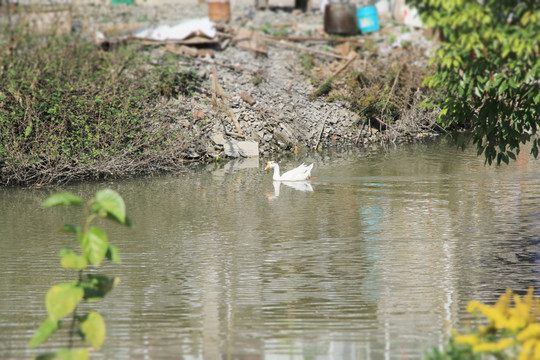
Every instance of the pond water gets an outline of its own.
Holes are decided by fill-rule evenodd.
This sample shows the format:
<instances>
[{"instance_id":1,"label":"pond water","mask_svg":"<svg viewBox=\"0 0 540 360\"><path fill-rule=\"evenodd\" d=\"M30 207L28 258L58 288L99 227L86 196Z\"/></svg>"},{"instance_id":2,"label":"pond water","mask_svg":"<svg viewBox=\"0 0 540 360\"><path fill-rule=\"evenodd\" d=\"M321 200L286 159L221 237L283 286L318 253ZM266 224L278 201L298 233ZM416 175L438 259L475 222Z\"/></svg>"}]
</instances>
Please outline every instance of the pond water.
<instances>
[{"instance_id":1,"label":"pond water","mask_svg":"<svg viewBox=\"0 0 540 360\"><path fill-rule=\"evenodd\" d=\"M507 287L524 292L530 285L540 289L540 164L523 151L515 164L488 168L472 149L462 152L450 146L433 142L370 151L357 149L338 153L327 152L278 159L283 170L305 161L315 163L310 184L273 184L271 173L263 171L265 158L205 166L194 172L109 182L71 185L55 189L1 189L0 194L0 355L3 359L25 359L39 352L66 345L66 340L56 336L37 350L26 350L27 341L46 316L43 296L51 285L76 278L74 274L61 268L57 252L63 247L75 247L75 239L55 231L65 223L80 223L82 215L77 208L41 209L38 204L55 191L69 191L87 199L104 186L122 194L135 227L129 229L102 222L111 242L118 247L123 261L119 266L106 263L100 271L121 277L120 285L102 302L92 305L102 313L108 326L106 344L91 358L124 359L421 359L427 349L444 344L451 329L462 327L470 317L464 310L471 299L492 303Z\"/></svg>"}]
</instances>

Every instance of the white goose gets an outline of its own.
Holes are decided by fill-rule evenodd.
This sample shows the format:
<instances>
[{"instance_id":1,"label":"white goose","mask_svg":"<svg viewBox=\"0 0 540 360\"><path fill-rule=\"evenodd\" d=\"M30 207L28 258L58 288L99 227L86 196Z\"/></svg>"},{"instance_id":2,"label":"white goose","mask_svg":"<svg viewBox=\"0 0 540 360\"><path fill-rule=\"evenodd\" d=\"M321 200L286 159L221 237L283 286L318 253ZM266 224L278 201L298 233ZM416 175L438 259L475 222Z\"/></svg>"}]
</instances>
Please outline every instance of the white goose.
<instances>
[{"instance_id":1,"label":"white goose","mask_svg":"<svg viewBox=\"0 0 540 360\"><path fill-rule=\"evenodd\" d=\"M272 161L268 161L265 170L272 168L274 169L273 180L278 181L302 181L306 180L311 179L311 171L313 167L313 164L309 165L306 165L303 163L298 167L286 172L282 175L280 175L280 171L279 166L276 162Z\"/></svg>"}]
</instances>

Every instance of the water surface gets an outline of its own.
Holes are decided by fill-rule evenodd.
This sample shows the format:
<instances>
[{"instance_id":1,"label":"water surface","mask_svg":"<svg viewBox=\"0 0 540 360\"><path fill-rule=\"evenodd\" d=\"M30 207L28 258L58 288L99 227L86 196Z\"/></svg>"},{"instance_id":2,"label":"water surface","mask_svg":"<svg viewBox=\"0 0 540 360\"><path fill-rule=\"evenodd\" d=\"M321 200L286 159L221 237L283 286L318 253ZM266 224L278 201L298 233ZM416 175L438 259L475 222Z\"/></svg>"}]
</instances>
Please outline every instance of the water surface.
<instances>
[{"instance_id":1,"label":"water surface","mask_svg":"<svg viewBox=\"0 0 540 360\"><path fill-rule=\"evenodd\" d=\"M26 344L46 315L43 296L52 284L73 279L76 275L60 267L57 253L62 247L75 246L74 238L54 231L64 223L79 223L82 215L77 208L40 209L38 204L54 191L69 191L86 198L105 186L121 193L135 225L131 230L102 222L111 242L119 248L123 263L119 265L104 264L102 272L122 277L119 285L102 303L94 305L104 315L108 328L106 344L92 358L130 359L420 359L428 348L444 344L451 328L460 328L469 317L464 310L470 299L491 302L508 287L524 292L528 286L539 287L540 213L540 165L523 152L510 166L487 167L472 149L464 152L436 143L404 145L378 151L356 150L337 153L322 153L278 159L283 170L289 169L303 162L316 162L310 184L273 184L270 173L263 171L265 159L210 165L189 173L98 183L72 185L57 189L1 189L0 196L0 354L7 359L26 359L40 351L66 345L65 340L57 336L37 350L26 350Z\"/></svg>"}]
</instances>

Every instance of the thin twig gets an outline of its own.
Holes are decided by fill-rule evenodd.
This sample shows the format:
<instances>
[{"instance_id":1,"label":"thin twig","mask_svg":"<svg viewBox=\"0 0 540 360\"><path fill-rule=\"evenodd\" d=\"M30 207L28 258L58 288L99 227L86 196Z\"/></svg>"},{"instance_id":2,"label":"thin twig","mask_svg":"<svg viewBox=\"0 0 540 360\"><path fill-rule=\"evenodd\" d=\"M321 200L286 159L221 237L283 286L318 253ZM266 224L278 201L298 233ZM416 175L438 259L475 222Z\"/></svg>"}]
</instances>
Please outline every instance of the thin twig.
<instances>
[{"instance_id":1,"label":"thin twig","mask_svg":"<svg viewBox=\"0 0 540 360\"><path fill-rule=\"evenodd\" d=\"M317 149L322 138L323 132L327 121L326 117L323 122L322 127L317 140L315 147L315 149Z\"/></svg>"},{"instance_id":2,"label":"thin twig","mask_svg":"<svg viewBox=\"0 0 540 360\"><path fill-rule=\"evenodd\" d=\"M345 70L352 62L358 58L358 54L356 53L351 53L351 55L349 55L349 59L337 70L333 73L331 77L335 77Z\"/></svg>"},{"instance_id":3,"label":"thin twig","mask_svg":"<svg viewBox=\"0 0 540 360\"><path fill-rule=\"evenodd\" d=\"M318 55L330 57L340 59L347 59L347 58L330 52L317 50L302 46L292 43L270 39L265 40L271 44L272 44L286 47Z\"/></svg>"}]
</instances>

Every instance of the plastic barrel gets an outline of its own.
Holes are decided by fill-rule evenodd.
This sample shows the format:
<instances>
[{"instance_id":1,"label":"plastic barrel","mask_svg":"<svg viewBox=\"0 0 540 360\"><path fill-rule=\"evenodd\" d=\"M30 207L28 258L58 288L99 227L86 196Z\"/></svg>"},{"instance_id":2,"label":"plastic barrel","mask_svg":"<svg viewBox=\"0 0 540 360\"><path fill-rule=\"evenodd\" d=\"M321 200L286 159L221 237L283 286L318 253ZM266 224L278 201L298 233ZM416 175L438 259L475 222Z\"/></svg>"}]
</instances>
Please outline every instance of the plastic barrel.
<instances>
[{"instance_id":1,"label":"plastic barrel","mask_svg":"<svg viewBox=\"0 0 540 360\"><path fill-rule=\"evenodd\" d=\"M380 29L378 20L377 9L373 6L368 6L366 7L357 8L357 12L358 28L362 33L366 33L379 30Z\"/></svg>"}]
</instances>

